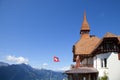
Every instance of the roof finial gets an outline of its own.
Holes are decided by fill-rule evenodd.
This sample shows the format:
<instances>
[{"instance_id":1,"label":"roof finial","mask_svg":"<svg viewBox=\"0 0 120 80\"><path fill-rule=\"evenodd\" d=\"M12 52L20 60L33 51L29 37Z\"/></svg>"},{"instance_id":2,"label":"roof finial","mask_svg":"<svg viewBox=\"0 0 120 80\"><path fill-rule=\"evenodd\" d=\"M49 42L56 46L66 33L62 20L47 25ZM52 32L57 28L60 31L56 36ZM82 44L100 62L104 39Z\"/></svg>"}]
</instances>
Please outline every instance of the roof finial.
<instances>
[{"instance_id":1,"label":"roof finial","mask_svg":"<svg viewBox=\"0 0 120 80\"><path fill-rule=\"evenodd\" d=\"M84 21L86 21L86 11L84 11Z\"/></svg>"},{"instance_id":2,"label":"roof finial","mask_svg":"<svg viewBox=\"0 0 120 80\"><path fill-rule=\"evenodd\" d=\"M86 18L86 11L84 11L84 16L82 25L81 30L81 31L88 30L90 31L90 28Z\"/></svg>"}]
</instances>

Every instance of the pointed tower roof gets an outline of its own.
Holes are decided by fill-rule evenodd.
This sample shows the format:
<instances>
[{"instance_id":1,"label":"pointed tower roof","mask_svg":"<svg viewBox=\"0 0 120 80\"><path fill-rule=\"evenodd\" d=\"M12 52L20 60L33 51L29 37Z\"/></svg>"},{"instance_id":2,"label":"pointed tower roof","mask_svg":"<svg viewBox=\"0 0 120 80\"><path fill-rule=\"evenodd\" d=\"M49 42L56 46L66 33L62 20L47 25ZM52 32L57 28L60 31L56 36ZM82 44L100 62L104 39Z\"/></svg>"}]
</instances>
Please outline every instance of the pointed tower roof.
<instances>
[{"instance_id":1,"label":"pointed tower roof","mask_svg":"<svg viewBox=\"0 0 120 80\"><path fill-rule=\"evenodd\" d=\"M86 12L84 10L84 16L82 25L81 30L81 31L86 30L90 30L90 28L86 18Z\"/></svg>"},{"instance_id":2,"label":"pointed tower roof","mask_svg":"<svg viewBox=\"0 0 120 80\"><path fill-rule=\"evenodd\" d=\"M73 47L73 55L74 53L73 61L76 61L76 55L80 55L81 61L83 57L84 58L88 56L91 56L92 51L94 50L96 45L99 43L100 39L98 37L94 36L90 36L89 31L90 33L90 28L86 18L86 12L84 12L84 17L82 25L80 35L81 33L81 39L80 37L79 41L77 41Z\"/></svg>"}]
</instances>

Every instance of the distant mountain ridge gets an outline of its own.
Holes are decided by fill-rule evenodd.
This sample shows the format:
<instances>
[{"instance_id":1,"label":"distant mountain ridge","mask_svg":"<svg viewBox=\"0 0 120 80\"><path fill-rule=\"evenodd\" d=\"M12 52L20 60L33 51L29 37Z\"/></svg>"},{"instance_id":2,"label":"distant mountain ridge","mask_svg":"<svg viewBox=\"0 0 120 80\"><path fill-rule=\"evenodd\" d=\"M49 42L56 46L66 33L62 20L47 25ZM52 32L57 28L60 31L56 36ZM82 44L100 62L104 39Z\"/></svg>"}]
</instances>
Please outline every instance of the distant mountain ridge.
<instances>
[{"instance_id":1,"label":"distant mountain ridge","mask_svg":"<svg viewBox=\"0 0 120 80\"><path fill-rule=\"evenodd\" d=\"M2 62L0 62L0 66L1 64L0 69L0 80L64 80L62 79L66 77L66 75L65 75L61 72L56 72L51 70L41 69L40 70L38 69L33 68L29 65L23 64L16 64L10 65L6 63Z\"/></svg>"},{"instance_id":2,"label":"distant mountain ridge","mask_svg":"<svg viewBox=\"0 0 120 80\"><path fill-rule=\"evenodd\" d=\"M0 66L9 66L9 64L8 63L0 62Z\"/></svg>"}]
</instances>

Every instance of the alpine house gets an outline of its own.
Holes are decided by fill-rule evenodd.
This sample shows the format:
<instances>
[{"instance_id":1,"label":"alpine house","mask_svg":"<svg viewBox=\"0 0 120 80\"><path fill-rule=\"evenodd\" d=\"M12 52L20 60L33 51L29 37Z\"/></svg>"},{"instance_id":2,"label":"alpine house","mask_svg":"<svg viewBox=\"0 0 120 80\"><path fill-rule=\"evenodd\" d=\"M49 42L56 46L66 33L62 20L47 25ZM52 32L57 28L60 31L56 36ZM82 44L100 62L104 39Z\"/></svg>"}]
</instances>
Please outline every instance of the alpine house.
<instances>
[{"instance_id":1,"label":"alpine house","mask_svg":"<svg viewBox=\"0 0 120 80\"><path fill-rule=\"evenodd\" d=\"M119 72L120 64L120 36L115 35L109 32L106 33L101 39L94 35L90 35L90 27L87 20L85 11L84 14L84 16L82 24L80 31L80 36L81 36L79 40L73 45L73 62L76 62L76 64L71 66L71 69L64 72L68 75L68 80L104 80L120 80L120 75L119 77L120 71Z\"/></svg>"}]
</instances>

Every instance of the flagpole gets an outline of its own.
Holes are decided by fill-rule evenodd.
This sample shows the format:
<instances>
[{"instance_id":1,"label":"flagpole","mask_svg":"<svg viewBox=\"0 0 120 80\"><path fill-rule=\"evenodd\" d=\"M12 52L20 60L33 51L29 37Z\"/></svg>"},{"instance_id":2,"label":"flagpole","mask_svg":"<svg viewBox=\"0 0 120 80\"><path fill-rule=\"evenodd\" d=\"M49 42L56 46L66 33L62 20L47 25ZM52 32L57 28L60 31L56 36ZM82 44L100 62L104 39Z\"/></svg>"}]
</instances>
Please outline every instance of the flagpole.
<instances>
[{"instance_id":1,"label":"flagpole","mask_svg":"<svg viewBox=\"0 0 120 80\"><path fill-rule=\"evenodd\" d=\"M51 80L52 70L50 73L50 80Z\"/></svg>"}]
</instances>

